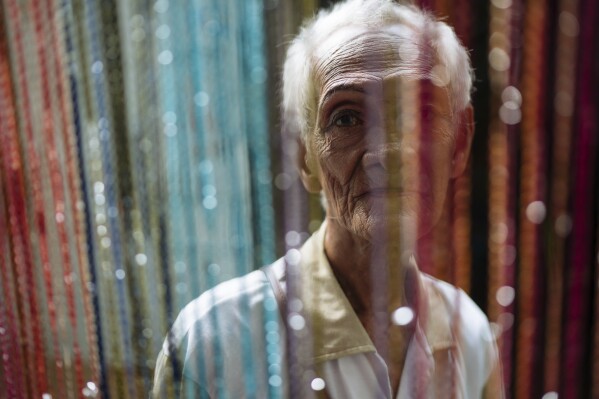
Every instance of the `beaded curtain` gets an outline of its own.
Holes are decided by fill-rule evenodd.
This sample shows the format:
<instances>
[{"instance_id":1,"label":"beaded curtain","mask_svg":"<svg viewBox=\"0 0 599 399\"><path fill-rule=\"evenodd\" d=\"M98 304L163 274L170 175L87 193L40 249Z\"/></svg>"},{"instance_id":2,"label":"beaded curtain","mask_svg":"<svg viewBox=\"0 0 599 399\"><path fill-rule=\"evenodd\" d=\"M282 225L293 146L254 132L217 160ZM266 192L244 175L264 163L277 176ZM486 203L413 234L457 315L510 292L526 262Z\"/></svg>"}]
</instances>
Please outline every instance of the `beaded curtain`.
<instances>
[{"instance_id":1,"label":"beaded curtain","mask_svg":"<svg viewBox=\"0 0 599 399\"><path fill-rule=\"evenodd\" d=\"M2 2L2 186L2 321L2 348L1 397L46 398L90 397L145 398L150 390L156 356L169 326L183 305L217 282L251 271L254 261L263 264L275 259L270 177L270 161L262 3L258 1L128 2L10 1Z\"/></svg>"},{"instance_id":2,"label":"beaded curtain","mask_svg":"<svg viewBox=\"0 0 599 399\"><path fill-rule=\"evenodd\" d=\"M285 45L303 18L335 1L230 0L156 1L3 0L0 7L0 340L0 398L142 398L150 391L156 356L177 312L194 297L221 281L247 272L294 248L317 226L323 215L318 198L307 196L296 182L287 138L279 136L278 81ZM447 19L470 52L476 76L474 96L476 131L469 171L453 183L444 216L418 264L424 271L464 288L485 311L496 331L509 398L599 397L599 292L597 148L599 101L595 88L599 86L599 7L594 0L421 0L416 3Z\"/></svg>"}]
</instances>

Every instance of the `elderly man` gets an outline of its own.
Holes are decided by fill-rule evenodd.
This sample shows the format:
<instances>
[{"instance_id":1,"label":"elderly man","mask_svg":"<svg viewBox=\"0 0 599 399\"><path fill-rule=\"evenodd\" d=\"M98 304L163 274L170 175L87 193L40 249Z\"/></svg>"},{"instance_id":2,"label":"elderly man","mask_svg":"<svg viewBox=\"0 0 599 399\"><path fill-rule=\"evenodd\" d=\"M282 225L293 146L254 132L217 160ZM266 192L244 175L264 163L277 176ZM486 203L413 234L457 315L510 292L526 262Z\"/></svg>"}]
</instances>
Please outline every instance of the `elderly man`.
<instances>
[{"instance_id":1,"label":"elderly man","mask_svg":"<svg viewBox=\"0 0 599 399\"><path fill-rule=\"evenodd\" d=\"M220 285L199 297L181 312L157 362L154 397L168 397L166 379L174 373L176 394L185 397L309 397L314 395L335 398L502 398L503 394L498 357L489 323L484 314L461 290L418 272L417 240L425 239L441 216L450 180L462 174L466 166L473 132L472 109L470 105L471 74L468 57L451 28L414 7L397 4L389 0L350 0L320 14L305 26L289 48L283 74L283 105L285 129L297 137L299 174L308 192L323 194L327 218L318 231L299 250L263 269ZM285 289L293 285L301 287L291 299ZM282 314L271 317L277 305Z\"/></svg>"}]
</instances>

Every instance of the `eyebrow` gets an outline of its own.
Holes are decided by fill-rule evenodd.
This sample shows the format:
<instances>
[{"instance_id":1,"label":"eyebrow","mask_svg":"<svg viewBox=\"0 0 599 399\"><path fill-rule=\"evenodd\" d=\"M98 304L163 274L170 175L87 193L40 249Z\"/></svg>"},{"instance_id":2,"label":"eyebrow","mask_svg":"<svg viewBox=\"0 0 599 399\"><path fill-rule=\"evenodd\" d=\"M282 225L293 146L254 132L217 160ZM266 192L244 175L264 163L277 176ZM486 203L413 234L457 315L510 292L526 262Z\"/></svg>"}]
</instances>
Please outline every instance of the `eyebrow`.
<instances>
[{"instance_id":1,"label":"eyebrow","mask_svg":"<svg viewBox=\"0 0 599 399\"><path fill-rule=\"evenodd\" d=\"M350 91L362 93L365 93L366 91L363 84L342 83L344 84L339 84L334 86L326 92L319 104L319 109L324 104L335 94L341 91Z\"/></svg>"}]
</instances>

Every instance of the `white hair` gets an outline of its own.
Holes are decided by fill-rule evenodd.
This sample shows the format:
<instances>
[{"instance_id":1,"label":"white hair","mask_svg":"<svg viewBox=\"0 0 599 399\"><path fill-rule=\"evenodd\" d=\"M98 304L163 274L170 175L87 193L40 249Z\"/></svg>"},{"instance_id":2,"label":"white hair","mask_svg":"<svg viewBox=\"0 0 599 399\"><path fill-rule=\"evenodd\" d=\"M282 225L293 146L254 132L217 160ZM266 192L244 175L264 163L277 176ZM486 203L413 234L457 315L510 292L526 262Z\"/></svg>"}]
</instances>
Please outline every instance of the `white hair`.
<instances>
[{"instance_id":1,"label":"white hair","mask_svg":"<svg viewBox=\"0 0 599 399\"><path fill-rule=\"evenodd\" d=\"M320 45L329 39L337 49L347 41L346 37L338 32L342 28L351 27L360 30L380 30L387 27L397 31L405 27L426 37L427 45L436 55L435 62L443 67L449 86L449 95L454 113L461 111L470 103L470 98L473 76L467 51L460 43L452 28L427 13L412 5L399 4L391 0L348 0L336 5L332 9L321 11L312 19L306 22L288 49L283 71L283 99L282 103L284 130L293 135L300 135L305 140L314 127L318 95L315 80L315 60L318 58L316 52L321 53ZM430 71L427 76L434 80L434 72ZM418 53L418 47L413 49Z\"/></svg>"}]
</instances>

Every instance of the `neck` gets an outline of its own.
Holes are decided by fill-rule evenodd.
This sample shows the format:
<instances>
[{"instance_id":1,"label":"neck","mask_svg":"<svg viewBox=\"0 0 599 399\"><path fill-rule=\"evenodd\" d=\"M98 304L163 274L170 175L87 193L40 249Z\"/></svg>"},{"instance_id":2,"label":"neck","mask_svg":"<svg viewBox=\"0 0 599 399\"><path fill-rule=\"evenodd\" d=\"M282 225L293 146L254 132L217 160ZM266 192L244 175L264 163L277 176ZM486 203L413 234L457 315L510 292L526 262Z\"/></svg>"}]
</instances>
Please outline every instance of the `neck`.
<instances>
[{"instance_id":1,"label":"neck","mask_svg":"<svg viewBox=\"0 0 599 399\"><path fill-rule=\"evenodd\" d=\"M383 314L388 315L401 306L407 305L406 296L406 271L412 267L401 254L410 251L402 251L399 232L395 228L388 226L373 234L373 238L367 239L357 236L342 226L334 219L329 219L324 245L326 254L335 275L344 292L358 315L363 312L370 315Z\"/></svg>"},{"instance_id":2,"label":"neck","mask_svg":"<svg viewBox=\"0 0 599 399\"><path fill-rule=\"evenodd\" d=\"M380 349L384 349L388 329L393 311L400 307L415 303L414 281L411 277L416 269L402 254L399 232L389 225L375 233L371 239L365 239L352 233L334 219L329 219L324 245L326 254L336 278L354 310L371 336L375 346ZM370 325L374 327L369 331Z\"/></svg>"}]
</instances>

